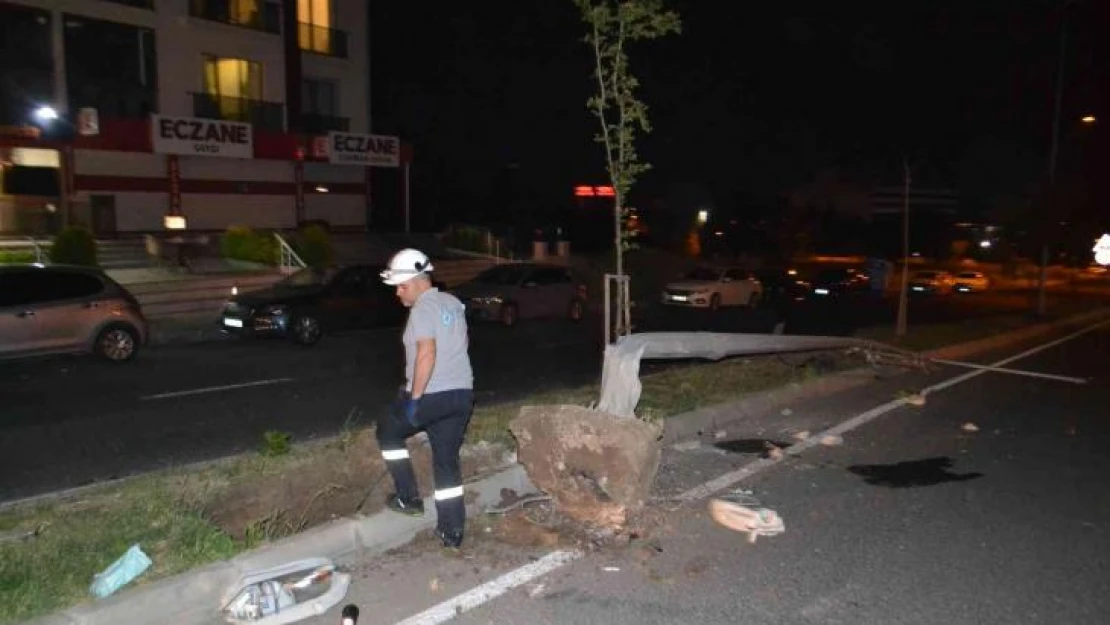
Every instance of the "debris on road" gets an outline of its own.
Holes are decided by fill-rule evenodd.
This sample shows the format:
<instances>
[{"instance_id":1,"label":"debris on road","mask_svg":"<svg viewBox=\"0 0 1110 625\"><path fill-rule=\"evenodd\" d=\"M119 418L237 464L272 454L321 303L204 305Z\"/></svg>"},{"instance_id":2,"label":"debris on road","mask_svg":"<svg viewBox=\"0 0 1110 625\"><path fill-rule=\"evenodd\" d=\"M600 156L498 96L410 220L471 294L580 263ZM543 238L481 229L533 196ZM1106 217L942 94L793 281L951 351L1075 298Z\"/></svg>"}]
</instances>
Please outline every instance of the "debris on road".
<instances>
[{"instance_id":1,"label":"debris on road","mask_svg":"<svg viewBox=\"0 0 1110 625\"><path fill-rule=\"evenodd\" d=\"M780 414L783 416L789 416L793 415L793 410L789 408L785 408L781 410Z\"/></svg>"},{"instance_id":2,"label":"debris on road","mask_svg":"<svg viewBox=\"0 0 1110 625\"><path fill-rule=\"evenodd\" d=\"M723 430L719 430L715 432L714 437L717 440L722 440L726 438L727 438L727 431Z\"/></svg>"},{"instance_id":3,"label":"debris on road","mask_svg":"<svg viewBox=\"0 0 1110 625\"><path fill-rule=\"evenodd\" d=\"M530 598L535 598L543 594L547 586L543 583L538 583L531 586L528 590L528 594Z\"/></svg>"},{"instance_id":4,"label":"debris on road","mask_svg":"<svg viewBox=\"0 0 1110 625\"><path fill-rule=\"evenodd\" d=\"M98 598L104 598L111 595L146 571L152 564L151 559L144 553L139 545L135 543L124 554L105 570L96 575L90 589L91 594Z\"/></svg>"},{"instance_id":5,"label":"debris on road","mask_svg":"<svg viewBox=\"0 0 1110 625\"><path fill-rule=\"evenodd\" d=\"M607 567L603 567L603 570L607 572L618 572L621 570L620 567L612 566L605 566Z\"/></svg>"},{"instance_id":6,"label":"debris on road","mask_svg":"<svg viewBox=\"0 0 1110 625\"><path fill-rule=\"evenodd\" d=\"M429 582L429 591L434 593L438 592L440 584L437 577L433 577Z\"/></svg>"},{"instance_id":7,"label":"debris on road","mask_svg":"<svg viewBox=\"0 0 1110 625\"><path fill-rule=\"evenodd\" d=\"M698 440L693 440L674 444L672 447L674 450L684 452L691 451L700 447L702 442Z\"/></svg>"},{"instance_id":8,"label":"debris on road","mask_svg":"<svg viewBox=\"0 0 1110 625\"><path fill-rule=\"evenodd\" d=\"M843 438L839 436L835 435L824 435L820 440L820 444L826 446L839 446L843 444Z\"/></svg>"},{"instance_id":9,"label":"debris on road","mask_svg":"<svg viewBox=\"0 0 1110 625\"><path fill-rule=\"evenodd\" d=\"M767 508L750 508L735 502L722 499L712 499L708 506L710 516L716 522L732 530L747 534L749 543L754 543L759 536L773 536L785 532L784 520L775 511Z\"/></svg>"},{"instance_id":10,"label":"debris on road","mask_svg":"<svg viewBox=\"0 0 1110 625\"><path fill-rule=\"evenodd\" d=\"M810 433L807 429L793 434L793 438L800 441L808 439L810 437Z\"/></svg>"},{"instance_id":11,"label":"debris on road","mask_svg":"<svg viewBox=\"0 0 1110 625\"><path fill-rule=\"evenodd\" d=\"M350 575L337 572L335 564L325 558L311 558L288 563L277 567L250 573L241 578L231 600L221 609L227 622L237 625L251 623L258 625L285 625L323 614L340 602L346 594L351 580ZM348 610L344 608L344 619L349 618Z\"/></svg>"},{"instance_id":12,"label":"debris on road","mask_svg":"<svg viewBox=\"0 0 1110 625\"><path fill-rule=\"evenodd\" d=\"M906 400L908 404L919 407L926 405L926 399L924 394L918 393L907 395Z\"/></svg>"},{"instance_id":13,"label":"debris on road","mask_svg":"<svg viewBox=\"0 0 1110 625\"><path fill-rule=\"evenodd\" d=\"M967 422L962 425L961 428L964 432L974 433L979 431L978 426L971 422Z\"/></svg>"},{"instance_id":14,"label":"debris on road","mask_svg":"<svg viewBox=\"0 0 1110 625\"><path fill-rule=\"evenodd\" d=\"M768 441L765 443L766 447L766 451L763 457L776 461L781 461L784 457L784 453L780 447Z\"/></svg>"}]
</instances>

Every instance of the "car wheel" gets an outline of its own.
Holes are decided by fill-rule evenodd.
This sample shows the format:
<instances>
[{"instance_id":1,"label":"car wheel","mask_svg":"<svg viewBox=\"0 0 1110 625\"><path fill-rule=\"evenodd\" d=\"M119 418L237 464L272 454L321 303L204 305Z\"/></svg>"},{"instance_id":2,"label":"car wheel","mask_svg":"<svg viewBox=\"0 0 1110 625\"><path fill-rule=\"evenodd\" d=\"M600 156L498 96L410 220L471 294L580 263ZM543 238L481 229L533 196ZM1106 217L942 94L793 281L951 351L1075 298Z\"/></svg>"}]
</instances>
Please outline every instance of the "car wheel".
<instances>
[{"instance_id":1,"label":"car wheel","mask_svg":"<svg viewBox=\"0 0 1110 625\"><path fill-rule=\"evenodd\" d=\"M710 299L709 306L710 310L715 311L719 309L721 304L720 295L716 293L713 293Z\"/></svg>"},{"instance_id":2,"label":"car wheel","mask_svg":"<svg viewBox=\"0 0 1110 625\"><path fill-rule=\"evenodd\" d=\"M575 298L571 302L568 309L568 317L570 321L578 323L584 318L585 310L585 305L582 299Z\"/></svg>"},{"instance_id":3,"label":"car wheel","mask_svg":"<svg viewBox=\"0 0 1110 625\"><path fill-rule=\"evenodd\" d=\"M501 324L507 327L512 327L517 324L519 316L519 310L515 304L503 304L500 309L499 317Z\"/></svg>"},{"instance_id":4,"label":"car wheel","mask_svg":"<svg viewBox=\"0 0 1110 625\"><path fill-rule=\"evenodd\" d=\"M300 345L309 346L316 344L322 338L323 330L321 323L318 319L310 315L303 315L297 317L293 320L290 335L293 341Z\"/></svg>"},{"instance_id":5,"label":"car wheel","mask_svg":"<svg viewBox=\"0 0 1110 625\"><path fill-rule=\"evenodd\" d=\"M107 327L100 332L95 341L94 352L100 357L110 362L121 363L133 360L137 354L139 345L138 332L132 327L120 324Z\"/></svg>"}]
</instances>

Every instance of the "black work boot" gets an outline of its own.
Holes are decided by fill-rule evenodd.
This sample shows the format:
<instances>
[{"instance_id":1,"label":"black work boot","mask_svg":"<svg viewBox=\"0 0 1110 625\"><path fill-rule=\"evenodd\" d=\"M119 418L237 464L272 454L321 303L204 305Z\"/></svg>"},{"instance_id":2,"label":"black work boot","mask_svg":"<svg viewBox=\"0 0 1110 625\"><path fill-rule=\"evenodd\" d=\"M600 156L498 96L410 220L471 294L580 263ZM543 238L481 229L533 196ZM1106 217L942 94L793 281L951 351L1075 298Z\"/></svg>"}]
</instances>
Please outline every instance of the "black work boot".
<instances>
[{"instance_id":1,"label":"black work boot","mask_svg":"<svg viewBox=\"0 0 1110 625\"><path fill-rule=\"evenodd\" d=\"M444 548L448 550L457 551L460 549L463 541L463 530L447 530L436 528L435 533L436 537L440 539Z\"/></svg>"},{"instance_id":2,"label":"black work boot","mask_svg":"<svg viewBox=\"0 0 1110 625\"><path fill-rule=\"evenodd\" d=\"M404 498L394 493L389 496L386 503L387 507L391 510L408 516L417 517L422 517L424 514L424 505L422 499L418 498Z\"/></svg>"}]
</instances>

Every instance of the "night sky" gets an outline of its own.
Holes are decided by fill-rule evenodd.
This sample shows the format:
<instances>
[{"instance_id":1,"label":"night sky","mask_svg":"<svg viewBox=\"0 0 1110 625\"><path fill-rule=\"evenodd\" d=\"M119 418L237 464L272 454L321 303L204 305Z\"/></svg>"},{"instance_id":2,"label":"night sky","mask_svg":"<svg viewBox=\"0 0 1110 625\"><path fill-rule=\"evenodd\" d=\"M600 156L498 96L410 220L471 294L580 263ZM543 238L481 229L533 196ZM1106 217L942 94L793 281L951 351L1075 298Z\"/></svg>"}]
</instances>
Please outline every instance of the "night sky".
<instances>
[{"instance_id":1,"label":"night sky","mask_svg":"<svg viewBox=\"0 0 1110 625\"><path fill-rule=\"evenodd\" d=\"M1047 172L1063 0L902 0L898 2L722 2L670 0L683 19L683 32L632 49L632 65L643 84L640 95L649 105L654 132L641 140L641 155L655 166L636 189L638 202L669 195L679 186L706 195L718 207L741 215L769 210L784 191L813 180L819 171L833 169L843 178L868 183L899 183L903 154L914 164L916 183L960 188L965 194L1027 188ZM398 134L415 145L414 206L420 220L497 220L509 203L562 206L576 183L605 183L600 147L592 141L597 122L584 107L591 88L592 53L582 41L584 27L571 0L505 0L482 3L448 3L414 0L404 3L373 2L372 111L374 132ZM1109 1L1074 0L1070 10L1058 178L1093 177L1106 166L1107 87L1110 83ZM1101 124L1084 128L1077 118L1088 113L1099 115Z\"/></svg>"}]
</instances>

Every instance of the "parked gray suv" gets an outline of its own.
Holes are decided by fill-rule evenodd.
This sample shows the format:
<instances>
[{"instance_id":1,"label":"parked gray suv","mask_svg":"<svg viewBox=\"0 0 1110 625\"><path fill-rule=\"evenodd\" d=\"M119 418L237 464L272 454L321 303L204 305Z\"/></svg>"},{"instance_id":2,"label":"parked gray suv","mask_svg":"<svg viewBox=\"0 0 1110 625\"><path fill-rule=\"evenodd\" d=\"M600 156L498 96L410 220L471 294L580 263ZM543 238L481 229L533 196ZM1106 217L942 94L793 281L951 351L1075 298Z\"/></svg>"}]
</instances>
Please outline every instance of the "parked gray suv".
<instances>
[{"instance_id":1,"label":"parked gray suv","mask_svg":"<svg viewBox=\"0 0 1110 625\"><path fill-rule=\"evenodd\" d=\"M129 292L98 269L59 265L14 265L0 267L0 359L61 353L92 352L113 363L132 360L147 337L147 324L138 302Z\"/></svg>"}]
</instances>

